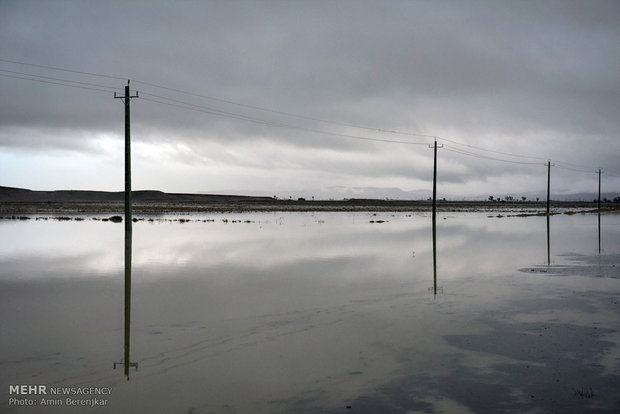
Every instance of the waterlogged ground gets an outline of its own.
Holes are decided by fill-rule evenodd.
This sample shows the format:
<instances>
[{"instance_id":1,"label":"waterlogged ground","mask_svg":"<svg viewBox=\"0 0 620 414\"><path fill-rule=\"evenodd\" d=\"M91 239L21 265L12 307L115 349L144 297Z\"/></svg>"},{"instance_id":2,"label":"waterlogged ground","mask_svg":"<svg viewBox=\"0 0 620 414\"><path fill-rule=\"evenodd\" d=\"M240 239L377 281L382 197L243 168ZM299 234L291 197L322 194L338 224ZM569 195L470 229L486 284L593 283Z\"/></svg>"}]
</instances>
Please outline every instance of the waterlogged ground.
<instances>
[{"instance_id":1,"label":"waterlogged ground","mask_svg":"<svg viewBox=\"0 0 620 414\"><path fill-rule=\"evenodd\" d=\"M490 217L482 213L444 213L437 218L437 281L433 277L431 217L424 213L357 213L261 213L148 216L133 224L130 347L130 362L137 362L126 379L123 366L112 367L114 362L125 362L125 225L97 220L36 220L0 221L0 386L3 412L28 413L32 412L243 413L391 413L588 412L615 413L620 411L620 214L602 214L599 236L597 215L552 216L547 234L547 217ZM50 387L111 387L106 407L53 407L8 405L10 384L41 384Z\"/></svg>"}]
</instances>

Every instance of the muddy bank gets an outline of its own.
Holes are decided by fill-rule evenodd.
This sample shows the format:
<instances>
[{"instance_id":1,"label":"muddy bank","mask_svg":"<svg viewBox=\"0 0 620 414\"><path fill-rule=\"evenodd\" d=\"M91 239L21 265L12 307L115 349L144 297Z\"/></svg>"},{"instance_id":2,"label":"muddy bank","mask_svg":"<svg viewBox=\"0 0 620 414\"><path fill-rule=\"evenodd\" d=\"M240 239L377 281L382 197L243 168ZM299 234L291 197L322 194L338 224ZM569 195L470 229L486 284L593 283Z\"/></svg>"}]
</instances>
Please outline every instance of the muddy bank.
<instances>
[{"instance_id":1,"label":"muddy bank","mask_svg":"<svg viewBox=\"0 0 620 414\"><path fill-rule=\"evenodd\" d=\"M554 265L541 265L520 269L520 271L527 273L533 273L551 276L579 276L593 278L605 278L620 279L620 255L616 254L606 255L598 255L590 256L578 254L566 254L559 257L563 258L569 263Z\"/></svg>"},{"instance_id":2,"label":"muddy bank","mask_svg":"<svg viewBox=\"0 0 620 414\"><path fill-rule=\"evenodd\" d=\"M172 202L134 202L132 211L137 214L160 213L198 213L221 212L272 212L276 211L289 212L334 211L353 212L363 211L384 212L430 212L433 204L429 201L369 200L327 201L270 200L248 200L244 201ZM124 213L124 204L119 202L0 202L0 216L44 213L49 214L65 214L86 213L115 215ZM474 212L499 213L506 215L544 215L546 206L545 202L513 202L509 203L458 201L439 201L437 205L438 212ZM552 206L553 212L571 214L597 212L596 204L589 202L554 202ZM620 212L620 205L607 205L600 211L611 212Z\"/></svg>"}]
</instances>

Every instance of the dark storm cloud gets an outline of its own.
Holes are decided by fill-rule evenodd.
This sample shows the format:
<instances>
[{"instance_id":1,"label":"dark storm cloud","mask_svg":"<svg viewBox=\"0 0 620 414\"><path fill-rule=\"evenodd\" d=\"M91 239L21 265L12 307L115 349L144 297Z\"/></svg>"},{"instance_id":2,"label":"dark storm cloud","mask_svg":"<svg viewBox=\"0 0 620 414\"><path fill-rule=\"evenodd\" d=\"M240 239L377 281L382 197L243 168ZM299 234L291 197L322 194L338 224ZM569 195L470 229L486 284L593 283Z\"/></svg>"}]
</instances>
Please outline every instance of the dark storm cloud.
<instances>
[{"instance_id":1,"label":"dark storm cloud","mask_svg":"<svg viewBox=\"0 0 620 414\"><path fill-rule=\"evenodd\" d=\"M327 120L440 135L450 133L471 144L610 166L618 164L620 125L620 5L613 1L478 2L375 1L251 2L50 2L4 1L0 7L0 57L142 80L193 92ZM122 134L122 105L108 94L0 77L0 128L58 128ZM145 101L134 103L134 133L137 139L171 139L190 142L268 139L297 146L352 148L369 144L184 110ZM320 123L182 95L135 82L132 87L149 92L208 107L302 127L384 138L422 140ZM122 80L97 78L2 63L0 68L101 84L122 88ZM34 145L32 140L0 142L3 146ZM49 138L45 144L53 147L57 141ZM592 150L592 142L606 150ZM396 175L399 164L388 168ZM486 170L475 164L470 170Z\"/></svg>"}]
</instances>

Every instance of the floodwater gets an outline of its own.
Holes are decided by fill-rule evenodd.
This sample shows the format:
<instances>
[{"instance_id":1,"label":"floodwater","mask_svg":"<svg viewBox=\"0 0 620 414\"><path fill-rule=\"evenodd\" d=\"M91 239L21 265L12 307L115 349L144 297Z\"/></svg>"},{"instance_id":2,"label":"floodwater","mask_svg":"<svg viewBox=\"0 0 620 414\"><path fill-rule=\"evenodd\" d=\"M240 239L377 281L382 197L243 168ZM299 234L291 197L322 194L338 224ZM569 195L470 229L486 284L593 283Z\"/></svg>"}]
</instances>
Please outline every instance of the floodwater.
<instances>
[{"instance_id":1,"label":"floodwater","mask_svg":"<svg viewBox=\"0 0 620 414\"><path fill-rule=\"evenodd\" d=\"M255 413L359 413L620 412L620 215L601 215L587 215L565 215L546 217L492 217L478 213L439 214L437 222L437 262L434 270L430 214L373 213L251 213L153 216L154 221L137 221L125 238L125 225L94 220L74 221L38 220L0 222L0 389L3 412ZM9 386L22 384L77 388L111 388L104 407L68 406L58 395L14 395ZM32 399L38 406L8 405L9 398ZM41 398L57 399L58 406L41 406ZM127 245L131 260L124 260Z\"/></svg>"}]
</instances>

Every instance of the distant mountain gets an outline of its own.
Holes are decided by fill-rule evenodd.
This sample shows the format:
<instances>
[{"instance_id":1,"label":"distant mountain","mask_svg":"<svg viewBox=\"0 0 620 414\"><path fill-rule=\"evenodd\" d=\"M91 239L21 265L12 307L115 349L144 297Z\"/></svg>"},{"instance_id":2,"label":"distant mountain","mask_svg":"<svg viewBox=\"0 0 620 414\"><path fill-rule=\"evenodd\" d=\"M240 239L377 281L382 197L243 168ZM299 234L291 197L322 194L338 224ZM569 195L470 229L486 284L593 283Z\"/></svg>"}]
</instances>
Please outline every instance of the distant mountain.
<instances>
[{"instance_id":1,"label":"distant mountain","mask_svg":"<svg viewBox=\"0 0 620 414\"><path fill-rule=\"evenodd\" d=\"M360 199L374 199L383 200L387 199L394 200L425 200L431 196L432 192L429 190L423 190L405 191L399 188L359 187L332 186L324 188L311 188L269 191L262 189L252 189L236 190L238 193L251 195L266 194L273 194L279 199L297 199L301 197L310 200L314 197L315 200L325 200ZM204 191L199 194L211 193L214 191Z\"/></svg>"},{"instance_id":2,"label":"distant mountain","mask_svg":"<svg viewBox=\"0 0 620 414\"><path fill-rule=\"evenodd\" d=\"M119 203L124 201L124 192L87 191L83 190L34 191L33 190L0 186L0 202L54 202L77 203ZM273 201L272 197L232 195L165 193L160 191L148 190L142 190L138 191L132 191L133 202L147 202L169 203L174 202L178 203L185 202L214 202L249 201L266 202Z\"/></svg>"},{"instance_id":3,"label":"distant mountain","mask_svg":"<svg viewBox=\"0 0 620 414\"><path fill-rule=\"evenodd\" d=\"M371 199L385 199L408 200L424 200L432 196L432 191L428 190L421 190L405 191L399 188L393 187L389 188L371 187L355 187L331 186L326 189L326 193L335 194L331 197L338 198L348 198Z\"/></svg>"},{"instance_id":4,"label":"distant mountain","mask_svg":"<svg viewBox=\"0 0 620 414\"><path fill-rule=\"evenodd\" d=\"M274 195L281 200L304 198L308 200L341 200L345 199L386 200L427 200L432 194L430 190L421 190L405 191L399 188L355 187L334 186L321 189L309 189L290 191L276 191ZM122 203L124 199L124 192L89 191L78 190L38 191L26 189L0 186L0 202L38 202L93 203ZM236 201L257 202L273 202L274 198L261 195L270 192L264 191L250 190L238 192L248 195L225 195L209 193L190 194L186 193L168 193L152 190L132 191L134 202L157 203L207 202L232 202ZM523 196L528 200L546 200L546 193L541 192L537 193L493 194L485 195L457 196L449 195L438 192L438 199L445 198L452 201L481 201L488 200L489 195L503 199L508 195L512 196L518 202ZM599 196L595 193L552 194L550 199L558 201L593 201ZM620 193L607 192L601 195L602 199L614 200Z\"/></svg>"},{"instance_id":5,"label":"distant mountain","mask_svg":"<svg viewBox=\"0 0 620 414\"><path fill-rule=\"evenodd\" d=\"M272 191L250 189L242 190L237 190L238 193L251 195L266 194L273 194L280 199L295 199L302 197L306 199L325 200L359 199L398 200L426 200L432 196L431 189L406 191L396 187L361 187L331 186L323 188L305 188L288 190ZM504 192L496 193L460 195L446 193L438 191L437 198L455 201L486 201L490 195L502 199L508 196L512 196L514 200L520 201L524 196L528 200L546 200L546 192L508 193ZM595 193L576 193L556 194L552 192L551 199L558 201L592 201L599 196ZM620 193L606 192L601 195L602 199L606 198L612 200L620 195Z\"/></svg>"}]
</instances>

